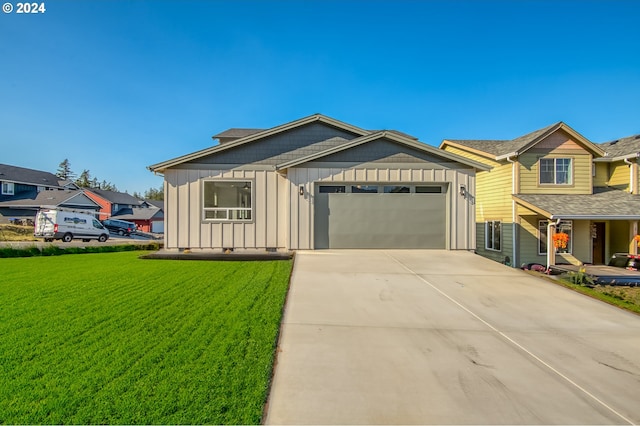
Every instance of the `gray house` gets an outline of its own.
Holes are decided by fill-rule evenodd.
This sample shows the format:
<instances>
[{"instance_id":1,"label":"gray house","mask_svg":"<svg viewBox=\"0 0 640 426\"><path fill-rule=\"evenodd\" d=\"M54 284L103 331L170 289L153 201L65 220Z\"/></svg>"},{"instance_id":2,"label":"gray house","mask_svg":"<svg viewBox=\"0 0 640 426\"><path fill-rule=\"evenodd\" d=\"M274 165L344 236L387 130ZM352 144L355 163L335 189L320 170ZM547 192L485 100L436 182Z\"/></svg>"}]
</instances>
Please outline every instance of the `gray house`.
<instances>
[{"instance_id":1,"label":"gray house","mask_svg":"<svg viewBox=\"0 0 640 426\"><path fill-rule=\"evenodd\" d=\"M427 248L471 250L475 248L475 172L490 168L478 162L431 147L406 134L389 130L367 130L318 114L268 129L232 129L214 136L220 143L209 148L150 166L151 171L165 175L165 249L238 249L283 250L334 248Z\"/></svg>"}]
</instances>

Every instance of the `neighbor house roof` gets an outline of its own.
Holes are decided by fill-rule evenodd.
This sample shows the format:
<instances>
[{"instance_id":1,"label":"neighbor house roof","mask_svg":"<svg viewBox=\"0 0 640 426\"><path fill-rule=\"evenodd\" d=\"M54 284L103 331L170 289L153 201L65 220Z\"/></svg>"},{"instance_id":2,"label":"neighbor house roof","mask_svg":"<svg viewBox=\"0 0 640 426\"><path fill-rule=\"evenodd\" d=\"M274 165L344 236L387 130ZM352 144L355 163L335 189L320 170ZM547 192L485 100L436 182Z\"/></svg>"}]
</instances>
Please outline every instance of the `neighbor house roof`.
<instances>
[{"instance_id":1,"label":"neighbor house roof","mask_svg":"<svg viewBox=\"0 0 640 426\"><path fill-rule=\"evenodd\" d=\"M601 161L617 161L625 158L638 157L640 152L640 134L622 138L616 140L599 144L600 147L607 152L606 157L598 159Z\"/></svg>"},{"instance_id":2,"label":"neighbor house roof","mask_svg":"<svg viewBox=\"0 0 640 426\"><path fill-rule=\"evenodd\" d=\"M622 220L626 219L635 220L640 219L640 195L634 195L622 190L607 188L594 188L594 194L567 194L563 195L537 194L524 194L512 195L513 199L518 203L550 219L601 219Z\"/></svg>"},{"instance_id":3,"label":"neighbor house roof","mask_svg":"<svg viewBox=\"0 0 640 426\"><path fill-rule=\"evenodd\" d=\"M11 200L0 202L0 207L28 208L59 206L78 207L92 210L99 209L100 206L84 194L83 191L75 190L46 190L41 192L34 191L30 191L20 194L15 198Z\"/></svg>"},{"instance_id":4,"label":"neighbor house roof","mask_svg":"<svg viewBox=\"0 0 640 426\"><path fill-rule=\"evenodd\" d=\"M496 160L506 159L505 158L519 155L525 152L531 148L551 134L560 129L564 130L571 135L588 150L598 156L604 156L604 150L596 144L592 143L563 122L559 122L511 140L455 140L445 139L440 146L441 150L446 145L456 146L469 149L479 154L491 157Z\"/></svg>"},{"instance_id":5,"label":"neighbor house roof","mask_svg":"<svg viewBox=\"0 0 640 426\"><path fill-rule=\"evenodd\" d=\"M108 201L113 204L137 205L141 204L141 200L138 199L127 193L124 193L95 188L84 188L85 191L91 192L100 197Z\"/></svg>"},{"instance_id":6,"label":"neighbor house roof","mask_svg":"<svg viewBox=\"0 0 640 426\"><path fill-rule=\"evenodd\" d=\"M0 181L7 181L38 186L59 187L64 186L67 181L62 180L54 174L48 172L4 164L0 164Z\"/></svg>"},{"instance_id":7,"label":"neighbor house roof","mask_svg":"<svg viewBox=\"0 0 640 426\"><path fill-rule=\"evenodd\" d=\"M160 219L164 218L163 210L155 207L151 207L149 208L124 208L112 215L112 219L113 218L124 220L149 220L153 218Z\"/></svg>"},{"instance_id":8,"label":"neighbor house roof","mask_svg":"<svg viewBox=\"0 0 640 426\"><path fill-rule=\"evenodd\" d=\"M232 128L212 136L213 139L222 138L239 138L251 135L265 130L266 129L243 128Z\"/></svg>"}]
</instances>

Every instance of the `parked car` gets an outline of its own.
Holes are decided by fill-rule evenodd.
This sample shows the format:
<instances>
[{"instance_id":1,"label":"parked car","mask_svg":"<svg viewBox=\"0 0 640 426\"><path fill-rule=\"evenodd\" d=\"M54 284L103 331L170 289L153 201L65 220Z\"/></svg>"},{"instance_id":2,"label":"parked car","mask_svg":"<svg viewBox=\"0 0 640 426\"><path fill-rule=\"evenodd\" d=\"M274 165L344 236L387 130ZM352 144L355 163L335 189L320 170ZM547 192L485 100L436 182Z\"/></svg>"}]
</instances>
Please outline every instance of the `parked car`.
<instances>
[{"instance_id":1,"label":"parked car","mask_svg":"<svg viewBox=\"0 0 640 426\"><path fill-rule=\"evenodd\" d=\"M126 221L117 219L107 219L102 221L102 224L110 231L118 234L122 236L128 236L135 233L137 228L135 224L131 222Z\"/></svg>"},{"instance_id":2,"label":"parked car","mask_svg":"<svg viewBox=\"0 0 640 426\"><path fill-rule=\"evenodd\" d=\"M101 242L105 242L109 236L108 230L90 213L57 208L59 209L41 209L36 215L34 229L34 236L38 238L44 238L44 242L49 242L55 239L59 239L65 242L69 242L76 238L81 239L86 242L92 239L96 239Z\"/></svg>"}]
</instances>

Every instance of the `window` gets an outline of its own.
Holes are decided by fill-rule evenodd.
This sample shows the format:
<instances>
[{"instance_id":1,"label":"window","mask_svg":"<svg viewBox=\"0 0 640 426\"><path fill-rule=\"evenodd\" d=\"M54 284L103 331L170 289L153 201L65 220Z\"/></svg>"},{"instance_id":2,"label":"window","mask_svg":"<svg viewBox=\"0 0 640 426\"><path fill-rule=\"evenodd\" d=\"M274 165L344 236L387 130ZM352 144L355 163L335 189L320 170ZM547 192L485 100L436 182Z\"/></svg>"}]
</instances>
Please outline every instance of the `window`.
<instances>
[{"instance_id":1,"label":"window","mask_svg":"<svg viewBox=\"0 0 640 426\"><path fill-rule=\"evenodd\" d=\"M252 219L252 182L248 181L203 181L203 202L204 220L210 220L247 221Z\"/></svg>"},{"instance_id":2,"label":"window","mask_svg":"<svg viewBox=\"0 0 640 426\"><path fill-rule=\"evenodd\" d=\"M540 167L539 178L540 184L548 184L567 185L572 184L572 167L570 158L542 158L539 162L539 169Z\"/></svg>"},{"instance_id":3,"label":"window","mask_svg":"<svg viewBox=\"0 0 640 426\"><path fill-rule=\"evenodd\" d=\"M485 246L487 250L501 251L501 221L486 221L485 224Z\"/></svg>"},{"instance_id":4,"label":"window","mask_svg":"<svg viewBox=\"0 0 640 426\"><path fill-rule=\"evenodd\" d=\"M14 183L12 182L2 182L2 184L1 191L2 195L14 195Z\"/></svg>"},{"instance_id":5,"label":"window","mask_svg":"<svg viewBox=\"0 0 640 426\"><path fill-rule=\"evenodd\" d=\"M540 220L538 227L538 255L547 255L547 228L548 220Z\"/></svg>"},{"instance_id":6,"label":"window","mask_svg":"<svg viewBox=\"0 0 640 426\"><path fill-rule=\"evenodd\" d=\"M319 187L319 193L345 193L345 186L333 185L325 185Z\"/></svg>"},{"instance_id":7,"label":"window","mask_svg":"<svg viewBox=\"0 0 640 426\"><path fill-rule=\"evenodd\" d=\"M410 188L406 186L384 186L384 193L410 193Z\"/></svg>"},{"instance_id":8,"label":"window","mask_svg":"<svg viewBox=\"0 0 640 426\"><path fill-rule=\"evenodd\" d=\"M440 186L416 186L415 191L417 193L442 193L442 187Z\"/></svg>"},{"instance_id":9,"label":"window","mask_svg":"<svg viewBox=\"0 0 640 426\"><path fill-rule=\"evenodd\" d=\"M556 227L556 233L562 232L568 235L569 237L566 248L558 248L556 253L572 253L572 220L562 220ZM538 227L538 254L543 255L547 254L547 240L548 236L547 232L547 228L548 220L540 220Z\"/></svg>"},{"instance_id":10,"label":"window","mask_svg":"<svg viewBox=\"0 0 640 426\"><path fill-rule=\"evenodd\" d=\"M351 192L354 193L377 193L378 191L378 186L376 185L355 185L351 187Z\"/></svg>"}]
</instances>

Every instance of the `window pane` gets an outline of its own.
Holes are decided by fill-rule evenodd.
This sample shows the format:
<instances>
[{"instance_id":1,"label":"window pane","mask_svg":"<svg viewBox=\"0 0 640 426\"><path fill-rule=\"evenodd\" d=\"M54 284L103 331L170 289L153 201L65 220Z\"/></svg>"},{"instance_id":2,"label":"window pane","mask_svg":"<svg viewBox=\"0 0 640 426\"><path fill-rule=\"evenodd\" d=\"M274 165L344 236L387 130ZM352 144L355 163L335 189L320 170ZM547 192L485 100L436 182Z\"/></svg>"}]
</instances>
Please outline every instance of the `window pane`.
<instances>
[{"instance_id":1,"label":"window pane","mask_svg":"<svg viewBox=\"0 0 640 426\"><path fill-rule=\"evenodd\" d=\"M572 220L562 220L556 229L557 234L561 232L568 234L569 238L566 249L559 249L558 252L563 253L572 253Z\"/></svg>"},{"instance_id":2,"label":"window pane","mask_svg":"<svg viewBox=\"0 0 640 426\"><path fill-rule=\"evenodd\" d=\"M345 186L333 186L325 185L319 187L319 193L345 193Z\"/></svg>"},{"instance_id":3,"label":"window pane","mask_svg":"<svg viewBox=\"0 0 640 426\"><path fill-rule=\"evenodd\" d=\"M440 186L416 186L416 193L442 193L442 187Z\"/></svg>"},{"instance_id":4,"label":"window pane","mask_svg":"<svg viewBox=\"0 0 640 426\"><path fill-rule=\"evenodd\" d=\"M218 208L222 207L231 208L243 207L247 208L251 208L251 182L247 181L204 181L204 208Z\"/></svg>"},{"instance_id":5,"label":"window pane","mask_svg":"<svg viewBox=\"0 0 640 426\"><path fill-rule=\"evenodd\" d=\"M540 184L550 184L554 183L554 159L540 159Z\"/></svg>"},{"instance_id":6,"label":"window pane","mask_svg":"<svg viewBox=\"0 0 640 426\"><path fill-rule=\"evenodd\" d=\"M571 159L562 159L558 158L560 159L556 159L556 184L570 184L571 182L570 176L571 168Z\"/></svg>"},{"instance_id":7,"label":"window pane","mask_svg":"<svg viewBox=\"0 0 640 426\"><path fill-rule=\"evenodd\" d=\"M493 225L494 230L493 235L494 238L493 243L493 247L496 251L501 249L501 243L500 245L501 239L501 222L496 221Z\"/></svg>"},{"instance_id":8,"label":"window pane","mask_svg":"<svg viewBox=\"0 0 640 426\"><path fill-rule=\"evenodd\" d=\"M227 219L227 210L206 210L205 213L205 219Z\"/></svg>"},{"instance_id":9,"label":"window pane","mask_svg":"<svg viewBox=\"0 0 640 426\"><path fill-rule=\"evenodd\" d=\"M377 193L378 191L378 186L376 185L355 185L351 187L351 192L354 193Z\"/></svg>"},{"instance_id":10,"label":"window pane","mask_svg":"<svg viewBox=\"0 0 640 426\"><path fill-rule=\"evenodd\" d=\"M384 189L384 193L410 193L410 188L406 186L385 186Z\"/></svg>"},{"instance_id":11,"label":"window pane","mask_svg":"<svg viewBox=\"0 0 640 426\"><path fill-rule=\"evenodd\" d=\"M492 248L493 234L493 229L492 222L486 222L485 225L485 247L489 249Z\"/></svg>"}]
</instances>

